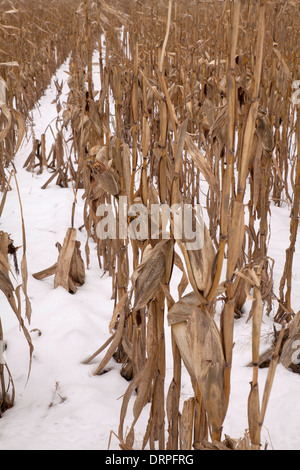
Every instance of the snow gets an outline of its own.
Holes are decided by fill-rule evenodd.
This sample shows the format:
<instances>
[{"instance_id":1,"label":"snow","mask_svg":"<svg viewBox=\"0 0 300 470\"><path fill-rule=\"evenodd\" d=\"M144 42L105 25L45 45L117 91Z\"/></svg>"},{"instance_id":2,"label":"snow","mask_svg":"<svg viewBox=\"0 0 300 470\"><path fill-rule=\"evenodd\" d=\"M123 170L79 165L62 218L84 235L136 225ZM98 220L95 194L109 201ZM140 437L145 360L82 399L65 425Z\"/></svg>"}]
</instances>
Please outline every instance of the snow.
<instances>
[{"instance_id":1,"label":"snow","mask_svg":"<svg viewBox=\"0 0 300 470\"><path fill-rule=\"evenodd\" d=\"M16 390L15 406L4 414L0 422L0 450L98 450L107 449L111 430L117 433L123 396L129 384L120 375L121 366L111 359L107 367L107 373L96 377L92 374L105 352L88 365L81 362L95 352L109 337L108 327L113 311L113 302L111 298L111 279L99 269L95 246L90 242L91 264L86 273L86 282L73 297L62 288L54 289L53 277L38 282L31 275L51 266L57 261L57 242L62 243L70 223L74 195L72 187L63 190L52 182L46 190L40 189L51 176L46 170L40 175L26 172L22 167L32 148L30 134L15 159L24 213L27 242L27 257L29 274L28 289L33 311L31 325L26 325L32 332L34 350L31 374L27 383L29 360L28 346L10 309L4 296L0 292L1 318L8 347L5 356L14 379ZM278 450L300 449L300 376L291 373L279 365L277 370L263 430L263 444L266 440L271 448ZM246 365L251 361L251 322L247 323L247 314L235 323L235 343L232 376L232 391L229 409L223 432L234 438L241 438L248 427L247 414L247 402L253 370ZM289 244L289 207L272 207L272 232L269 255L275 259L275 292L277 292L285 260L285 251ZM12 190L8 195L6 206L0 222L0 229L11 233L16 246L22 246L20 211L15 182L12 182ZM43 133L51 121L56 118L56 106L53 102L56 93L54 79L32 114L37 139ZM300 304L300 241L296 247L293 283L293 304L297 310ZM136 448L141 445L149 411L147 405L136 427ZM273 328L272 318L264 317L262 340L262 350L270 344L270 334ZM66 101L68 60L57 72L56 77L60 83L64 81L62 101ZM193 394L188 375L184 370L181 400L186 399ZM75 228L82 226L83 202L79 191L75 217ZM167 354L166 393L172 377L172 354ZM175 269L172 281L172 294L177 299L177 286L181 274ZM261 397L268 370L260 370L259 375ZM83 257L87 233L78 231ZM52 134L48 127L46 138L48 155L52 141ZM167 352L171 349L170 332L166 324L166 340ZM118 449L118 440L113 435L110 449ZM131 400L126 425L130 425Z\"/></svg>"}]
</instances>

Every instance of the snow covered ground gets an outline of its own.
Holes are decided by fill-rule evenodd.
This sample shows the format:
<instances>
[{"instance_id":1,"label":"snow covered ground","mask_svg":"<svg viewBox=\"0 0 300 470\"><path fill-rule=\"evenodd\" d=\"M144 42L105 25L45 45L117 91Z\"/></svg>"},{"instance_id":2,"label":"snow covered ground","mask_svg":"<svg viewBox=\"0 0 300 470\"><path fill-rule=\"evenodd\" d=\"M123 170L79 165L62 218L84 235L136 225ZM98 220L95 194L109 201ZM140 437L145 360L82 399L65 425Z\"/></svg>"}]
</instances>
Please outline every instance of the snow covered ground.
<instances>
[{"instance_id":1,"label":"snow covered ground","mask_svg":"<svg viewBox=\"0 0 300 470\"><path fill-rule=\"evenodd\" d=\"M112 360L108 366L110 372L95 378L93 372L102 355L89 365L83 365L82 361L100 347L109 336L108 327L113 309L111 297L111 280L99 270L95 248L91 242L91 265L87 273L85 285L73 296L61 288L54 290L53 277L38 282L31 275L53 265L57 259L56 241L62 243L69 226L74 195L72 188L62 189L53 183L45 190L40 189L50 176L47 171L40 175L26 172L22 167L32 148L31 140L23 145L15 159L23 207L26 228L29 277L28 290L33 310L31 326L34 351L30 380L26 384L29 360L28 346L2 293L0 293L1 317L8 346L6 358L14 379L16 390L16 405L4 414L0 422L0 450L76 450L101 450L107 448L111 429L117 433L122 397L129 385L120 375L120 365ZM274 384L263 430L263 442L268 441L270 449L300 449L300 377L278 366ZM230 405L223 432L234 438L242 437L248 427L247 414L247 400L253 371L245 366L251 361L251 321L247 325L245 317L236 321L232 391ZM285 259L285 251L289 243L289 208L272 207L272 235L269 255L275 259L275 293L278 287ZM22 246L20 210L14 181L0 223L0 230L10 232L16 246ZM37 139L56 116L56 106L52 103L56 95L54 80L33 114ZM298 241L295 259L293 294L293 304L296 309L300 308L300 242ZM262 349L269 343L273 325L272 319L264 317ZM146 408L136 428L137 445L141 444L148 417ZM68 62L56 72L59 83L64 80L63 94L68 93L67 78ZM79 193L76 211L75 228L82 226L83 202ZM188 377L184 375L182 387L182 399L188 398L192 392ZM167 354L167 370L166 391L172 376L172 365L171 354ZM260 370L260 392L262 396L267 370ZM172 282L175 297L179 273L175 272ZM51 147L51 132L48 128L46 139L48 153ZM83 248L86 241L86 233L77 231ZM118 440L113 435L111 449L118 449ZM170 346L169 332L166 326L168 351Z\"/></svg>"}]
</instances>

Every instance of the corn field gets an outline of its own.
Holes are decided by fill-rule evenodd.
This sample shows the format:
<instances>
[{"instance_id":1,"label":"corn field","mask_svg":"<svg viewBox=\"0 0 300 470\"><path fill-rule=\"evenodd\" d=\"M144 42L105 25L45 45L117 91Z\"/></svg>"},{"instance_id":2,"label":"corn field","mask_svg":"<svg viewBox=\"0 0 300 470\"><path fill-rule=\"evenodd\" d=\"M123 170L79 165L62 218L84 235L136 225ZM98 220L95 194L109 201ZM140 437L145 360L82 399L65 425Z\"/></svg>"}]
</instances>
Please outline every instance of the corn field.
<instances>
[{"instance_id":1,"label":"corn field","mask_svg":"<svg viewBox=\"0 0 300 470\"><path fill-rule=\"evenodd\" d=\"M297 255L300 195L300 2L296 0L207 0L110 0L50 0L44 5L36 0L3 0L0 7L0 271L1 304L15 316L29 351L25 382L30 386L35 347L33 323L35 315L30 288L32 278L42 290L48 281L52 290L63 289L74 303L84 289L91 266L96 262L101 286L101 273L110 275L112 309L105 333L106 339L88 358L82 350L82 367L93 367L90 380L100 380L110 374L108 365L117 362L126 390L120 400L119 424L111 433L122 450L196 451L201 450L258 450L266 448L262 434L278 366L299 374L299 359L295 360L295 343L300 337ZM22 171L36 180L43 178L42 193L44 198L70 190L72 198L62 240L56 244L57 256L50 267L40 258L38 273L28 268L29 237L22 194ZM232 379L237 324L245 318L251 330L250 361L252 380L245 400L248 424L245 434L230 436L224 432L224 421L230 418L232 396L235 391ZM69 92L63 100L63 83L55 82L55 119L38 135L32 119L32 109L41 102L54 74L65 63ZM0 361L0 418L14 420L9 410L17 403L14 372L6 361ZM278 273L279 260L270 253L273 215L284 209L290 214L289 240L280 246L283 269ZM9 233L3 218L11 192L16 192L18 204L14 211L20 222L20 233ZM274 326L269 350L262 352L263 327L267 320ZM26 141L31 148L19 167L14 163ZM190 397L183 393L183 374L188 374L191 385ZM0 347L6 338L0 313ZM268 368L263 388L258 380L263 368ZM179 230L190 221L191 237ZM171 357L171 379L165 363ZM21 236L21 247L13 241ZM44 239L44 252L49 248Z\"/></svg>"}]
</instances>

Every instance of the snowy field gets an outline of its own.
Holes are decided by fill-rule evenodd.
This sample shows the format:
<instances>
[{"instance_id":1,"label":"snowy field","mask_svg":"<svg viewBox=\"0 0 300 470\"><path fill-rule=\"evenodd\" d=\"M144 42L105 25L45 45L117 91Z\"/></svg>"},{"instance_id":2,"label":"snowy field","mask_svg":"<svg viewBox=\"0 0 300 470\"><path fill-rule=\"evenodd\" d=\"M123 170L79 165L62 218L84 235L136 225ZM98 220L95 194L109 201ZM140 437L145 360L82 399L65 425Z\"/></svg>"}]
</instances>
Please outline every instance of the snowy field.
<instances>
[{"instance_id":1,"label":"snowy field","mask_svg":"<svg viewBox=\"0 0 300 470\"><path fill-rule=\"evenodd\" d=\"M28 290L33 309L31 326L34 351L30 380L26 384L29 361L28 346L8 305L4 295L0 292L1 317L8 348L5 356L14 379L16 390L15 406L4 414L0 422L0 450L107 450L111 430L117 433L122 397L129 385L120 375L120 365L113 360L108 364L109 373L94 378L93 371L104 353L88 366L81 362L96 351L109 337L108 327L113 310L113 302L111 298L111 279L99 269L95 246L90 242L91 264L86 273L86 282L73 297L62 288L54 289L53 277L40 281L33 279L32 274L52 266L57 260L56 242L62 243L69 227L74 196L72 188L62 189L52 182L46 190L40 189L51 176L46 170L39 176L25 171L22 166L33 148L30 133L15 159L24 213L27 242L27 256L29 275ZM282 450L300 449L300 376L293 374L279 365L277 370L263 430L262 443L269 442L269 449ZM235 341L231 400L223 432L234 438L241 438L248 426L247 413L247 401L253 369L246 367L251 360L251 322L246 323L247 314L235 323ZM285 259L285 251L289 244L289 206L272 208L272 231L269 256L275 259L275 281L274 292L277 293ZM22 245L21 220L17 193L14 181L0 223L0 229L10 233L17 247ZM56 96L54 80L32 114L38 140L47 127L57 116L56 105L52 103ZM295 257L293 288L293 305L296 310L300 307L300 243L298 239ZM262 346L262 352L270 343L270 334L273 328L273 320L264 316ZM136 430L137 447L141 444L148 417L146 408L139 421ZM58 82L64 81L62 101L66 101L68 62L57 73ZM79 192L74 228L79 228L83 222L83 201ZM182 400L188 398L192 392L187 373L182 382ZM167 369L166 392L172 377L172 355L167 353ZM175 273L172 281L173 295L177 298L177 284L180 280L179 273ZM262 395L267 372L260 369L260 391ZM78 238L82 243L83 256L87 233L78 231ZM48 155L51 146L51 133L49 128L46 137ZM171 347L169 331L166 325L166 343L169 352ZM119 449L117 438L112 436L111 449Z\"/></svg>"}]
</instances>

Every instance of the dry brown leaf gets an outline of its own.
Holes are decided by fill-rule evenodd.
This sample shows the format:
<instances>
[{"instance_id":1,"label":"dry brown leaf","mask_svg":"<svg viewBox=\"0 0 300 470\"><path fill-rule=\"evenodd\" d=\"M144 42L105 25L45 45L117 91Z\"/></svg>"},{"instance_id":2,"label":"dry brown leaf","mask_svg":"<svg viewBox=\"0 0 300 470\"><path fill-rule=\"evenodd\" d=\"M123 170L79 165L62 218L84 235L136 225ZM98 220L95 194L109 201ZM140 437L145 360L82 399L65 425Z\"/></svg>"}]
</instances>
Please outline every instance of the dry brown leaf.
<instances>
[{"instance_id":1,"label":"dry brown leaf","mask_svg":"<svg viewBox=\"0 0 300 470\"><path fill-rule=\"evenodd\" d=\"M188 150L193 160L200 171L203 175L210 187L213 194L219 196L220 191L219 189L219 185L210 167L208 162L205 158L200 150L196 146L190 136L186 136L186 142Z\"/></svg>"},{"instance_id":2,"label":"dry brown leaf","mask_svg":"<svg viewBox=\"0 0 300 470\"><path fill-rule=\"evenodd\" d=\"M192 449L193 429L194 414L195 404L195 398L190 398L184 402L183 410L180 417L180 450L184 451Z\"/></svg>"},{"instance_id":3,"label":"dry brown leaf","mask_svg":"<svg viewBox=\"0 0 300 470\"><path fill-rule=\"evenodd\" d=\"M148 255L146 259L135 271L132 276L132 282L135 293L135 298L134 309L138 310L146 306L148 302L156 296L160 287L160 283L166 281L167 269L167 255L173 244L172 240L167 240L158 243L152 251Z\"/></svg>"},{"instance_id":4,"label":"dry brown leaf","mask_svg":"<svg viewBox=\"0 0 300 470\"><path fill-rule=\"evenodd\" d=\"M2 112L6 118L7 119L7 123L5 127L0 133L0 142L1 142L5 139L9 132L12 124L12 116L9 107L4 103L0 103L0 107Z\"/></svg>"},{"instance_id":5,"label":"dry brown leaf","mask_svg":"<svg viewBox=\"0 0 300 470\"><path fill-rule=\"evenodd\" d=\"M124 307L119 310L119 314L120 314L118 323L117 328L110 346L100 364L97 368L94 373L94 375L99 375L108 363L112 357L116 350L122 338L125 321L127 310L124 305Z\"/></svg>"}]
</instances>

